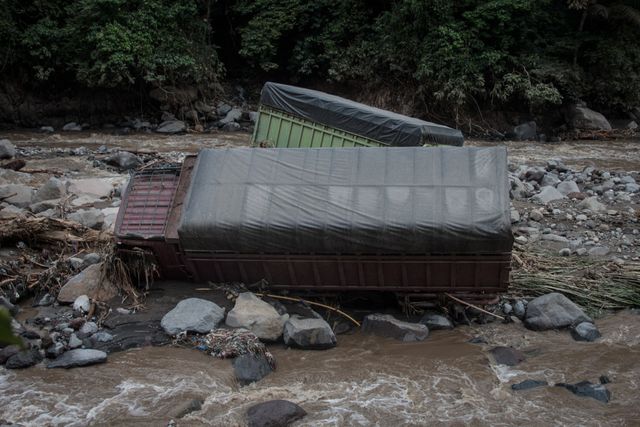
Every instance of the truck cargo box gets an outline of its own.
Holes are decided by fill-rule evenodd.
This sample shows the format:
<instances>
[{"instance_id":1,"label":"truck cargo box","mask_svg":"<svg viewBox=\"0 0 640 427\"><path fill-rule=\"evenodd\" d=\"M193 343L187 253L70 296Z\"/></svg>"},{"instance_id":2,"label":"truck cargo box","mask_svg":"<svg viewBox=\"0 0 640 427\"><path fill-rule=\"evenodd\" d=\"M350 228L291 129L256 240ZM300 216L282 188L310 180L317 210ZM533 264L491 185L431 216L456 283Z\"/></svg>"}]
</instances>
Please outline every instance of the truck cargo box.
<instances>
[{"instance_id":1,"label":"truck cargo box","mask_svg":"<svg viewBox=\"0 0 640 427\"><path fill-rule=\"evenodd\" d=\"M262 89L260 105L252 141L256 145L281 147L279 148L362 147L445 145L462 146L464 141L462 133L456 129L376 108L322 92L288 85L267 82Z\"/></svg>"}]
</instances>

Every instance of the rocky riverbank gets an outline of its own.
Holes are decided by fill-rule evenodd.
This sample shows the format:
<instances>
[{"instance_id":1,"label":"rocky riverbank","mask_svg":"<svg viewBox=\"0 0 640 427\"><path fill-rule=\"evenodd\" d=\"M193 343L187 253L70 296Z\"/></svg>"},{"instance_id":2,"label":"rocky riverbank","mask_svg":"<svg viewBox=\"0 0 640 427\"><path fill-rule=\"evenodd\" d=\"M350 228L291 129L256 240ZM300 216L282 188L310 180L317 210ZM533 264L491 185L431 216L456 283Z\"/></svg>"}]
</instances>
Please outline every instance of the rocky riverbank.
<instances>
[{"instance_id":1,"label":"rocky riverbank","mask_svg":"<svg viewBox=\"0 0 640 427\"><path fill-rule=\"evenodd\" d=\"M409 345L434 340L433 336L455 328L477 327L471 342L479 344L493 366L518 366L532 356L520 342L498 342L483 335L481 324L509 321L511 329L525 327L532 331L559 331L578 345L593 345L612 338L598 330L598 317L604 309L640 306L638 278L634 276L640 257L638 170L571 164L562 158L524 165L512 157L510 168L513 228L516 239L514 290L497 304L484 307L491 315L453 302L433 306L420 314L413 307L390 304L363 309L347 300L326 300L353 315L358 324L331 310L255 294L240 286L219 287L184 283L158 282L133 294L114 277L103 277L111 255L106 248L120 203L120 195L131 170L181 160L186 152L178 150L162 153L139 152L101 143L98 135L95 142L73 147L3 141L0 145L2 160L0 171L0 225L3 229L0 259L0 302L14 315L13 328L28 345L26 350L11 346L0 349L0 361L8 370L28 367L69 368L108 363L114 353L139 347L172 345L199 350L219 358L233 357L233 377L242 386L264 381L280 369L288 369L272 350L283 347L307 353L339 347L346 334L369 335ZM557 262L586 266L560 278L569 284L584 281L590 265L605 269L631 289L628 295L598 309L573 296L569 287L563 294L546 287L529 293L520 279L528 261L528 253L542 254L549 266ZM580 396L615 402L604 384L585 383L607 372L593 372L594 377L555 379L555 383ZM290 421L311 412L305 405L300 408L276 401ZM247 411L249 419L260 420L261 408ZM535 383L514 384L514 393ZM541 387L545 378L529 378ZM534 283L544 283L539 275Z\"/></svg>"}]
</instances>

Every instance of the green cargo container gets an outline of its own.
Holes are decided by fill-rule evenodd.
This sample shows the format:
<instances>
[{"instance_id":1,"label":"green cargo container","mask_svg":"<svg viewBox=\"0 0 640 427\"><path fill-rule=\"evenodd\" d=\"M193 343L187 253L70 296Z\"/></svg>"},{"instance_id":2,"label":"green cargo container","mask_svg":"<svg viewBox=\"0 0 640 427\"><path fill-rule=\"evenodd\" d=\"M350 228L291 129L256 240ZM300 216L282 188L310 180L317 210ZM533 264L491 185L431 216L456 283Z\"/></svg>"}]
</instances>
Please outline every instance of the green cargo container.
<instances>
[{"instance_id":1,"label":"green cargo container","mask_svg":"<svg viewBox=\"0 0 640 427\"><path fill-rule=\"evenodd\" d=\"M389 145L380 142L297 117L263 105L259 108L257 121L254 130L252 140L253 145L257 145L265 147L292 148L351 147L377 147Z\"/></svg>"},{"instance_id":2,"label":"green cargo container","mask_svg":"<svg viewBox=\"0 0 640 427\"><path fill-rule=\"evenodd\" d=\"M358 147L411 146L436 145L463 145L464 140L461 131L442 125L436 124L372 107L322 92L267 82L262 91L260 105L252 139L253 145L283 148Z\"/></svg>"}]
</instances>

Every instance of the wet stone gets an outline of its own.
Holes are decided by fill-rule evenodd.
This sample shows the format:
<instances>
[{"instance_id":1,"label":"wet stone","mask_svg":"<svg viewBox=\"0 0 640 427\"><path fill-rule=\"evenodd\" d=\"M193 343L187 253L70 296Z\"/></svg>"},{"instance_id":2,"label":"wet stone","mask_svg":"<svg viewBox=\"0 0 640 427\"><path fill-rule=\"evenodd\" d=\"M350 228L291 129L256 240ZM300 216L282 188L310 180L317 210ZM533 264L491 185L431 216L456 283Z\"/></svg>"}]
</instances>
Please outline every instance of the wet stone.
<instances>
[{"instance_id":1,"label":"wet stone","mask_svg":"<svg viewBox=\"0 0 640 427\"><path fill-rule=\"evenodd\" d=\"M570 331L572 336L576 341L584 341L591 342L601 337L600 333L596 326L592 323L588 322L582 322Z\"/></svg>"},{"instance_id":2,"label":"wet stone","mask_svg":"<svg viewBox=\"0 0 640 427\"><path fill-rule=\"evenodd\" d=\"M453 329L454 326L450 320L445 316L439 314L431 313L426 313L421 319L419 323L424 324L430 330L442 330Z\"/></svg>"},{"instance_id":3,"label":"wet stone","mask_svg":"<svg viewBox=\"0 0 640 427\"><path fill-rule=\"evenodd\" d=\"M514 366L520 363L526 359L523 353L516 349L509 347L498 346L490 350L490 353L493 357L496 363L501 365Z\"/></svg>"},{"instance_id":4,"label":"wet stone","mask_svg":"<svg viewBox=\"0 0 640 427\"><path fill-rule=\"evenodd\" d=\"M528 379L519 383L511 385L511 389L515 391L529 390L530 389L546 386L548 386L548 382L543 380L536 380Z\"/></svg>"},{"instance_id":5,"label":"wet stone","mask_svg":"<svg viewBox=\"0 0 640 427\"><path fill-rule=\"evenodd\" d=\"M263 355L245 354L233 359L232 363L236 380L242 385L247 385L256 382L260 380L272 372L273 370L268 361Z\"/></svg>"},{"instance_id":6,"label":"wet stone","mask_svg":"<svg viewBox=\"0 0 640 427\"><path fill-rule=\"evenodd\" d=\"M285 400L273 400L255 405L249 408L247 412L247 423L249 427L274 427L287 426L296 421L303 418L307 415L306 411L296 404Z\"/></svg>"},{"instance_id":7,"label":"wet stone","mask_svg":"<svg viewBox=\"0 0 640 427\"><path fill-rule=\"evenodd\" d=\"M47 365L47 368L68 368L92 365L106 362L107 358L107 354L102 351L90 349L74 349L76 350L71 350L65 353L52 362Z\"/></svg>"},{"instance_id":8,"label":"wet stone","mask_svg":"<svg viewBox=\"0 0 640 427\"><path fill-rule=\"evenodd\" d=\"M594 384L589 381L584 381L574 384L570 384L562 383L556 384L556 386L563 387L575 394L575 395L583 397L590 397L604 403L608 403L611 398L611 393L604 385L600 384Z\"/></svg>"},{"instance_id":9,"label":"wet stone","mask_svg":"<svg viewBox=\"0 0 640 427\"><path fill-rule=\"evenodd\" d=\"M8 369L21 369L29 367L34 365L40 362L42 358L39 351L35 349L31 349L18 352L7 359L5 366Z\"/></svg>"},{"instance_id":10,"label":"wet stone","mask_svg":"<svg viewBox=\"0 0 640 427\"><path fill-rule=\"evenodd\" d=\"M372 314L365 317L361 327L363 332L383 337L392 338L406 342L417 341L422 341L428 337L429 333L429 329L425 325L418 323L412 323L401 321L390 315L378 314Z\"/></svg>"}]
</instances>

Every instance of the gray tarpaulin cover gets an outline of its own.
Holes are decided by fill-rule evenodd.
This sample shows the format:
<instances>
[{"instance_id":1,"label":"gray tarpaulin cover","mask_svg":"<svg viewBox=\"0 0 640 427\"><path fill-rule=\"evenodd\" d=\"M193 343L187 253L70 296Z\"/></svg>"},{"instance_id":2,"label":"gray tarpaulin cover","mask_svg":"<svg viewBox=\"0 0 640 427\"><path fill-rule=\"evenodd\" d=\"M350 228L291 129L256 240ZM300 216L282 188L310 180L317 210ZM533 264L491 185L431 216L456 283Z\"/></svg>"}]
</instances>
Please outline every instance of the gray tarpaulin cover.
<instances>
[{"instance_id":1,"label":"gray tarpaulin cover","mask_svg":"<svg viewBox=\"0 0 640 427\"><path fill-rule=\"evenodd\" d=\"M201 150L197 160L178 231L182 247L189 251L228 251L244 253L299 254L319 253L364 254L473 254L509 252L512 248L506 154L505 148L416 147L412 148L381 148L255 149L246 148Z\"/></svg>"},{"instance_id":2,"label":"gray tarpaulin cover","mask_svg":"<svg viewBox=\"0 0 640 427\"><path fill-rule=\"evenodd\" d=\"M464 141L463 135L460 131L446 126L428 122L376 108L322 92L288 85L267 82L264 86L261 93L261 103L296 116L359 135L393 146L418 146L426 144L438 144L462 146Z\"/></svg>"}]
</instances>

